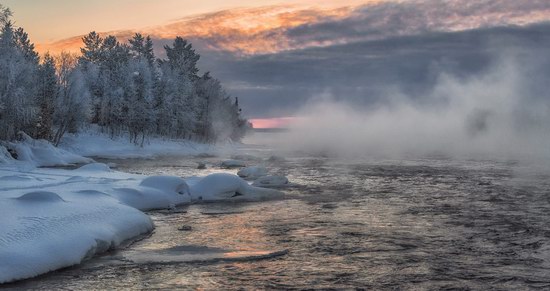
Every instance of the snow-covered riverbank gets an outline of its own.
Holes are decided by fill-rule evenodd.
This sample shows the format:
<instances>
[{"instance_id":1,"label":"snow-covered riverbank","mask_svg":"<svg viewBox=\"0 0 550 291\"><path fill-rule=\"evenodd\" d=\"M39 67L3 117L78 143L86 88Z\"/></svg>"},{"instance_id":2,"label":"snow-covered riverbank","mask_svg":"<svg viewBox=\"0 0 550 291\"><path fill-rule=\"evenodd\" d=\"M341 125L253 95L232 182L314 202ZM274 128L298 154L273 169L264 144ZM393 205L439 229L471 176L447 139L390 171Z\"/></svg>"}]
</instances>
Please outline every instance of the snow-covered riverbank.
<instances>
[{"instance_id":1,"label":"snow-covered riverbank","mask_svg":"<svg viewBox=\"0 0 550 291\"><path fill-rule=\"evenodd\" d=\"M5 149L1 152L0 167L0 283L33 277L54 270L76 264L94 255L119 246L124 242L151 231L154 226L143 210L169 208L182 204L204 201L235 200L252 200L276 198L284 195L279 191L254 187L235 175L215 174L203 178L158 176L150 177L114 171L104 164L96 163L81 155L119 157L148 157L163 153L195 154L214 151L212 146L171 141L162 141L140 148L121 140L113 141L104 136L90 134L79 139L68 139L61 149L53 147L45 142L28 139L12 146L17 149L19 161L12 159ZM66 169L38 168L42 166L69 165L75 163L90 163L77 169L70 170Z\"/></svg>"}]
</instances>

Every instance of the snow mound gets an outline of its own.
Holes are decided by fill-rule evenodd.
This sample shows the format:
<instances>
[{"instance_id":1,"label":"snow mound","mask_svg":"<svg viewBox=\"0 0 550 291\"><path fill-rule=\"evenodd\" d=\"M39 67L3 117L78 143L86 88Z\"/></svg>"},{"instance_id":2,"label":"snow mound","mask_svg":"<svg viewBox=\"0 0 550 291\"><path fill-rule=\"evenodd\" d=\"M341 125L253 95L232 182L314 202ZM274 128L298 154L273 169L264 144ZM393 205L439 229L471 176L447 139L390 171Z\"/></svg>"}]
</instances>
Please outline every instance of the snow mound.
<instances>
[{"instance_id":1,"label":"snow mound","mask_svg":"<svg viewBox=\"0 0 550 291\"><path fill-rule=\"evenodd\" d=\"M176 192L182 195L189 195L190 191L188 186L185 180L181 178L172 176L152 176L144 179L140 184L140 186L148 187L171 192Z\"/></svg>"},{"instance_id":2,"label":"snow mound","mask_svg":"<svg viewBox=\"0 0 550 291\"><path fill-rule=\"evenodd\" d=\"M158 209L165 208L168 206L173 204L167 196L160 192L153 193L157 195L146 195L146 193L151 194L151 191L147 192L143 191L143 189L127 188L115 188L113 194L119 201L126 205L142 210Z\"/></svg>"},{"instance_id":3,"label":"snow mound","mask_svg":"<svg viewBox=\"0 0 550 291\"><path fill-rule=\"evenodd\" d=\"M85 165L78 168L77 171L100 172L111 172L111 170L109 166L103 163L91 163L86 165Z\"/></svg>"},{"instance_id":4,"label":"snow mound","mask_svg":"<svg viewBox=\"0 0 550 291\"><path fill-rule=\"evenodd\" d=\"M270 199L280 198L284 196L282 192L275 190L251 186L244 180L235 175L223 173L217 173L206 176L190 186L192 200L207 201L218 201L227 200L244 201L250 201Z\"/></svg>"},{"instance_id":5,"label":"snow mound","mask_svg":"<svg viewBox=\"0 0 550 291\"><path fill-rule=\"evenodd\" d=\"M265 176L268 174L268 170L266 168L258 166L254 166L250 167L247 167L240 170L239 170L237 174L239 177L251 179L256 179L260 177Z\"/></svg>"},{"instance_id":6,"label":"snow mound","mask_svg":"<svg viewBox=\"0 0 550 291\"><path fill-rule=\"evenodd\" d=\"M23 139L21 142L13 143L11 145L17 153L17 160L29 162L36 166L41 167L67 165L92 162L94 160L80 156L59 148L57 148L47 141L43 140L35 140L23 133L20 133Z\"/></svg>"},{"instance_id":7,"label":"snow mound","mask_svg":"<svg viewBox=\"0 0 550 291\"><path fill-rule=\"evenodd\" d=\"M226 160L221 163L221 167L226 168L237 168L246 167L246 163L244 161L238 160Z\"/></svg>"},{"instance_id":8,"label":"snow mound","mask_svg":"<svg viewBox=\"0 0 550 291\"><path fill-rule=\"evenodd\" d=\"M14 159L13 159L11 155L5 147L0 145L0 164L5 164L13 162Z\"/></svg>"},{"instance_id":9,"label":"snow mound","mask_svg":"<svg viewBox=\"0 0 550 291\"><path fill-rule=\"evenodd\" d=\"M264 176L259 178L252 183L253 186L264 187L281 187L286 186L290 183L289 182L288 178L284 176L279 176L276 175L272 176Z\"/></svg>"},{"instance_id":10,"label":"snow mound","mask_svg":"<svg viewBox=\"0 0 550 291\"><path fill-rule=\"evenodd\" d=\"M0 223L0 284L26 278L34 277L47 272L81 263L85 259L118 246L127 240L148 232L152 230L153 224L149 217L137 209L126 206L113 199L79 199L74 196L75 200L67 203L22 203L17 199L0 199L0 208L2 215ZM56 194L42 194L25 194L23 200L39 198L60 199Z\"/></svg>"},{"instance_id":11,"label":"snow mound","mask_svg":"<svg viewBox=\"0 0 550 291\"><path fill-rule=\"evenodd\" d=\"M57 194L52 192L44 191L35 191L37 192L33 192L27 193L17 198L16 199L20 201L31 202L66 202Z\"/></svg>"}]
</instances>

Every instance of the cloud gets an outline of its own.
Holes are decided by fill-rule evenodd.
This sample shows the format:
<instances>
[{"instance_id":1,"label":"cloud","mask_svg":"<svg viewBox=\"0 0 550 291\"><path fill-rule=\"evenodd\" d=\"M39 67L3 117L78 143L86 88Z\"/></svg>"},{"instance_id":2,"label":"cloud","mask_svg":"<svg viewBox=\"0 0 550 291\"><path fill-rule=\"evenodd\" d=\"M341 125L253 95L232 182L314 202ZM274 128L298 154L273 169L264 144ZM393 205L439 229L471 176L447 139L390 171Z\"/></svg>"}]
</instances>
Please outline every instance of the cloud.
<instances>
[{"instance_id":1,"label":"cloud","mask_svg":"<svg viewBox=\"0 0 550 291\"><path fill-rule=\"evenodd\" d=\"M136 32L148 35L157 40L170 40L180 36L190 39L199 44L204 49L219 51L226 51L241 54L270 53L288 49L289 45L284 34L290 28L299 26L308 23L322 22L346 17L352 9L351 7L330 8L309 8L305 9L300 6L272 6L256 8L246 8L226 10L184 18L169 24L130 31L116 31L100 33L102 35L112 34L121 39L126 39ZM38 46L41 51L49 50L53 51L68 50L76 50L81 44L81 35L49 44L42 44Z\"/></svg>"},{"instance_id":2,"label":"cloud","mask_svg":"<svg viewBox=\"0 0 550 291\"><path fill-rule=\"evenodd\" d=\"M167 40L182 36L195 42L203 49L213 51L225 51L240 55L268 54L291 50L338 45L369 40L378 40L392 37L423 34L430 32L448 32L511 25L523 26L550 20L550 2L543 0L432 0L393 1L367 1L362 5L322 8L306 8L294 5L233 9L184 18L169 24L135 30L159 40ZM80 36L49 44L42 44L38 46L41 51L76 50L80 45ZM135 31L116 31L107 33L127 40Z\"/></svg>"},{"instance_id":3,"label":"cloud","mask_svg":"<svg viewBox=\"0 0 550 291\"><path fill-rule=\"evenodd\" d=\"M542 64L550 56L544 48L550 47L550 24L538 24L525 27L509 27L487 28L461 32L429 33L413 36L405 36L373 41L365 41L327 47L319 47L239 58L224 53L204 55L200 65L210 70L226 84L249 84L231 88L228 92L240 97L244 112L251 117L272 117L292 115L313 96L329 92L338 99L344 99L360 106L372 106L385 101L389 91L405 92L411 98L421 101L437 83L439 75L444 73L463 78L485 72L504 51L515 51L522 54L524 59L539 58ZM533 84L531 88L543 91L547 83L541 79L550 75L550 71L539 66L537 74L532 73Z\"/></svg>"},{"instance_id":4,"label":"cloud","mask_svg":"<svg viewBox=\"0 0 550 291\"><path fill-rule=\"evenodd\" d=\"M405 93L386 94L388 101L378 106L360 107L348 100L336 100L330 95L313 99L299 111L299 116L303 117L296 122L288 134L278 137L276 145L283 149L312 151L325 154L349 157L360 155L394 157L406 156L415 157L435 154L439 155L476 157L476 156L504 158L550 158L550 150L547 145L550 141L550 107L547 96L542 99L535 95L531 89L533 68L538 67L541 60L547 65L550 58L526 60L515 53L505 53L492 65L486 71L463 78L442 73L438 77L435 85L426 96L429 102L417 102Z\"/></svg>"}]
</instances>

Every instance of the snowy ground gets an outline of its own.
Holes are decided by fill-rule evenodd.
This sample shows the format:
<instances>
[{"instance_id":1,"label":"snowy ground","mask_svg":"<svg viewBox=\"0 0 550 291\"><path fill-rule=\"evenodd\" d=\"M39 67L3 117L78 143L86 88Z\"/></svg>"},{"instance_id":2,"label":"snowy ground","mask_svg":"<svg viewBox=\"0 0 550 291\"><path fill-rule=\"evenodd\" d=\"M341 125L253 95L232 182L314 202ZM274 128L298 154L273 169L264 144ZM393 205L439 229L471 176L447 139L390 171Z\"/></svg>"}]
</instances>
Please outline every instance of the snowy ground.
<instances>
[{"instance_id":1,"label":"snowy ground","mask_svg":"<svg viewBox=\"0 0 550 291\"><path fill-rule=\"evenodd\" d=\"M123 137L119 137L112 139L106 135L98 132L97 130L92 129L77 135L67 135L59 147L73 153L86 157L121 158L147 158L159 155L181 155L210 154L222 152L230 152L234 150L236 146L231 144L217 145L204 144L188 141L174 140L170 140L159 138L152 138L146 141L143 147L137 146L130 142L128 138Z\"/></svg>"},{"instance_id":2,"label":"snowy ground","mask_svg":"<svg viewBox=\"0 0 550 291\"><path fill-rule=\"evenodd\" d=\"M96 163L82 156L121 157L149 157L160 154L186 154L209 153L220 148L198 144L155 140L143 148L134 146L125 140L112 140L100 134L89 133L79 137L69 137L60 148L53 147L46 142L27 139L11 146L17 149L19 160L13 160L4 148L0 146L0 235L0 283L33 277L50 271L80 263L84 259L116 247L151 231L154 227L150 219L142 210L169 208L182 204L204 201L235 200L255 200L281 197L283 193L276 190L254 187L237 176L228 174L214 174L203 178L193 177L184 178L163 176L149 177L112 171L107 165ZM45 168L40 166L68 165L90 163L75 170ZM233 146L227 145L221 149L227 150Z\"/></svg>"}]
</instances>

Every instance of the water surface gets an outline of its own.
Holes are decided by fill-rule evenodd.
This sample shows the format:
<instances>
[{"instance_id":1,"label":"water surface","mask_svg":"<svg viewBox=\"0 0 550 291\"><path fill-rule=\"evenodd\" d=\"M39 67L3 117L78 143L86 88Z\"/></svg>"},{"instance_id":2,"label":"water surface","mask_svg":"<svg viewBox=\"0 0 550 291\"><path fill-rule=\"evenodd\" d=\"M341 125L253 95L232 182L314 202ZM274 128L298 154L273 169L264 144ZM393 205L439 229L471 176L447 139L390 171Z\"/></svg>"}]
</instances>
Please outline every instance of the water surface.
<instances>
[{"instance_id":1,"label":"water surface","mask_svg":"<svg viewBox=\"0 0 550 291\"><path fill-rule=\"evenodd\" d=\"M273 174L285 174L294 185L285 189L286 198L281 200L247 203L221 203L192 205L169 211L149 212L157 227L152 235L128 248L91 260L84 264L7 286L11 288L68 289L72 290L142 288L165 289L331 289L364 288L378 290L433 290L448 289L497 290L550 289L550 175L522 163L506 161L435 159L385 160L356 159L352 161L301 154L276 161L268 161L270 152L257 148L248 152L249 163L266 165ZM165 157L148 160L132 160L116 161L119 170L150 175L165 174L187 177L215 172L236 172L215 167L223 157ZM206 161L209 168L204 171L195 169L199 161Z\"/></svg>"}]
</instances>

